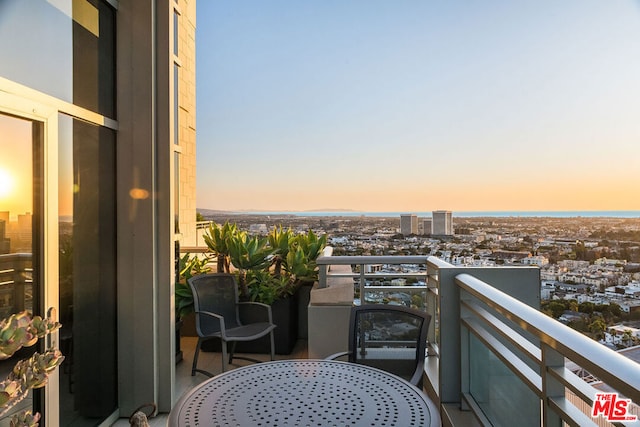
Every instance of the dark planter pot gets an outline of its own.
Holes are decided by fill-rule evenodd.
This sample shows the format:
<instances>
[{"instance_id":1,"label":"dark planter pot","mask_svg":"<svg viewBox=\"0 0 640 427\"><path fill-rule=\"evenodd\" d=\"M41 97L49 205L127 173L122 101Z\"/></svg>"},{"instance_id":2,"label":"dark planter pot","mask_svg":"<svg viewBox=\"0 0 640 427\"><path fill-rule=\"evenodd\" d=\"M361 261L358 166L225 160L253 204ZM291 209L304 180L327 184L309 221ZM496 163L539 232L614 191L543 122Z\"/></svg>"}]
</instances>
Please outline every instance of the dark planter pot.
<instances>
[{"instance_id":1,"label":"dark planter pot","mask_svg":"<svg viewBox=\"0 0 640 427\"><path fill-rule=\"evenodd\" d=\"M176 364L183 360L183 353L181 349L181 344L180 340L181 334L180 332L183 325L183 321L181 320L177 320L175 324L175 362Z\"/></svg>"},{"instance_id":2,"label":"dark planter pot","mask_svg":"<svg viewBox=\"0 0 640 427\"><path fill-rule=\"evenodd\" d=\"M273 321L277 326L274 332L274 339L275 353L281 355L286 355L291 354L296 343L298 334L298 312L297 300L294 296L275 301L271 306ZM256 353L269 354L269 337L268 335L260 339L247 342L238 342L236 345L236 353ZM203 343L201 347L202 351L218 352L221 351L220 344L220 340L214 339ZM256 307L256 310L247 310L242 322L248 323L260 321L260 309Z\"/></svg>"},{"instance_id":3,"label":"dark planter pot","mask_svg":"<svg viewBox=\"0 0 640 427\"><path fill-rule=\"evenodd\" d=\"M298 322L298 338L306 340L308 339L308 307L310 300L310 293L314 283L305 283L298 289L295 295L297 300Z\"/></svg>"},{"instance_id":4,"label":"dark planter pot","mask_svg":"<svg viewBox=\"0 0 640 427\"><path fill-rule=\"evenodd\" d=\"M195 313L191 312L180 319L182 323L180 328L180 332L181 336L186 337L197 337L197 334L195 326Z\"/></svg>"}]
</instances>

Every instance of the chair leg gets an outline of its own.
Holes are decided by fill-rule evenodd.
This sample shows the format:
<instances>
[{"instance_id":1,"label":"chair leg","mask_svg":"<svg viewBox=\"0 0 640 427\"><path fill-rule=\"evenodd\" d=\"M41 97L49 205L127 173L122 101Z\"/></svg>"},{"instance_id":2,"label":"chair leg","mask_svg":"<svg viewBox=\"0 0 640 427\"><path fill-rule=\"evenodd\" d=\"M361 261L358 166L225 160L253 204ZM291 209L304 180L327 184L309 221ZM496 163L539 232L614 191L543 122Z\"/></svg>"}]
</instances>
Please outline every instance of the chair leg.
<instances>
[{"instance_id":1,"label":"chair leg","mask_svg":"<svg viewBox=\"0 0 640 427\"><path fill-rule=\"evenodd\" d=\"M197 362L199 354L201 343L201 338L198 338L197 344L195 349L193 362L192 367L191 376L195 376L195 374L197 367Z\"/></svg>"},{"instance_id":2,"label":"chair leg","mask_svg":"<svg viewBox=\"0 0 640 427\"><path fill-rule=\"evenodd\" d=\"M274 335L273 331L274 330L270 331L270 353L271 361L274 361L275 359L275 354Z\"/></svg>"},{"instance_id":3,"label":"chair leg","mask_svg":"<svg viewBox=\"0 0 640 427\"><path fill-rule=\"evenodd\" d=\"M234 341L230 342L230 344L231 346L228 359L228 363L231 364L232 362L236 346L237 341Z\"/></svg>"},{"instance_id":4,"label":"chair leg","mask_svg":"<svg viewBox=\"0 0 640 427\"><path fill-rule=\"evenodd\" d=\"M227 361L227 345L226 341L222 340L221 339L222 359L222 372L224 372L226 371Z\"/></svg>"}]
</instances>

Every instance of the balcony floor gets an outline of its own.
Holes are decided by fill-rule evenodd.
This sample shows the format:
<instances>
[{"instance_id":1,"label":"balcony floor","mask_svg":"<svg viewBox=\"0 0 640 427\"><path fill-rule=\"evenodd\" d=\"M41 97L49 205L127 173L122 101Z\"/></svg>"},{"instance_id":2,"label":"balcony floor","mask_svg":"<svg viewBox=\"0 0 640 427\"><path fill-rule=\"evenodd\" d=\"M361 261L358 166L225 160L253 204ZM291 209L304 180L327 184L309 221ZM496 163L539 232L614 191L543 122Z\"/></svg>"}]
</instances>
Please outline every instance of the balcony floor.
<instances>
[{"instance_id":1,"label":"balcony floor","mask_svg":"<svg viewBox=\"0 0 640 427\"><path fill-rule=\"evenodd\" d=\"M183 360L176 365L175 377L176 387L176 397L177 399L196 385L207 379L205 375L198 373L194 376L191 376L191 368L195 346L197 341L197 337L181 337L181 348L183 352ZM199 356L198 367L216 374L221 372L221 353L217 352L205 352L201 351ZM276 355L276 360L295 359L304 359L308 358L307 340L299 340L290 355ZM161 414L149 420L151 427L166 427L169 414ZM252 363L244 360L238 359L228 366L231 369ZM130 427L128 418L121 418L113 425L116 427ZM247 356L260 360L269 361L269 354L252 354Z\"/></svg>"}]
</instances>

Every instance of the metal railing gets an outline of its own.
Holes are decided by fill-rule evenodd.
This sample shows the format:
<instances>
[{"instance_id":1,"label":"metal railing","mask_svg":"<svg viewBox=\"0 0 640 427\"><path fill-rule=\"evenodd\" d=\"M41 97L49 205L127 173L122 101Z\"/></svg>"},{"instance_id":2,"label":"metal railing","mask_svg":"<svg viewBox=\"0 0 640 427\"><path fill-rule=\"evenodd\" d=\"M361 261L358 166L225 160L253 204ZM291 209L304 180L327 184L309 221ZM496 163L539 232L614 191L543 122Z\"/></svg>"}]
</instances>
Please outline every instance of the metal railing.
<instances>
[{"instance_id":1,"label":"metal railing","mask_svg":"<svg viewBox=\"0 0 640 427\"><path fill-rule=\"evenodd\" d=\"M593 406L598 390L590 385L565 367L565 359L569 359L601 380L614 390L635 402L640 402L640 365L624 356L600 344L565 325L468 274L459 274L455 281L462 291L460 302L461 306L461 324L511 371L540 401L542 411L541 415L544 425L560 425L560 419L572 425L587 426L596 424L592 418L580 410L567 396L569 391L584 401L589 408ZM467 398L474 399L472 387ZM496 313L508 319L508 323L499 318ZM465 369L472 369L469 362Z\"/></svg>"},{"instance_id":2,"label":"metal railing","mask_svg":"<svg viewBox=\"0 0 640 427\"><path fill-rule=\"evenodd\" d=\"M319 288L328 287L329 279L342 278L353 278L355 303L392 303L426 309L428 289L427 282L427 256L321 256L316 260L319 267ZM347 265L352 267L350 272L332 272L330 267ZM398 279L409 281L409 284L394 284ZM380 267L376 272L376 267Z\"/></svg>"},{"instance_id":3,"label":"metal railing","mask_svg":"<svg viewBox=\"0 0 640 427\"><path fill-rule=\"evenodd\" d=\"M590 413L599 392L611 390L632 401L628 414L633 416L640 401L640 365L540 312L540 276L538 267L466 267L454 266L434 257L396 256L371 257L363 256L318 257L320 288L329 286L334 277L353 279L354 297L372 292L404 291L415 286L377 286L372 283L379 277L402 277L407 274L425 281L417 287L424 293L425 310L433 316L428 338L430 349L425 365L425 390L439 405L443 414L452 407L473 415L477 422L484 425L557 426L565 425L580 426L608 425L601 417L593 418ZM426 265L426 271L397 274L397 272L373 273L365 266L378 265ZM568 369L565 364L568 359L602 381L604 387L599 390ZM350 272L332 273L331 265L351 266ZM640 425L622 421L613 425Z\"/></svg>"},{"instance_id":4,"label":"metal railing","mask_svg":"<svg viewBox=\"0 0 640 427\"><path fill-rule=\"evenodd\" d=\"M26 253L0 254L0 317L5 318L11 314L25 310L32 310L32 285L33 283L32 254Z\"/></svg>"}]
</instances>

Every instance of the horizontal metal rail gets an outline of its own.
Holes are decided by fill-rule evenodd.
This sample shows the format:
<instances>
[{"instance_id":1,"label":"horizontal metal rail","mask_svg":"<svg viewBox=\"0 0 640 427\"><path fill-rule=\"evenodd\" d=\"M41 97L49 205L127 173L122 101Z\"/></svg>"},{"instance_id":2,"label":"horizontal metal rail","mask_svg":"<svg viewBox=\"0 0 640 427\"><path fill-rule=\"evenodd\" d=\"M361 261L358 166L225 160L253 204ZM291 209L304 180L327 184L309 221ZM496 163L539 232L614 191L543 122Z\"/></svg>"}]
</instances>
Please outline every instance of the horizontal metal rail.
<instances>
[{"instance_id":1,"label":"horizontal metal rail","mask_svg":"<svg viewBox=\"0 0 640 427\"><path fill-rule=\"evenodd\" d=\"M2 298L0 310L4 316L27 309L31 309L33 278L31 277L33 272L32 261L32 254L27 253L0 254L0 287L2 291Z\"/></svg>"},{"instance_id":2,"label":"horizontal metal rail","mask_svg":"<svg viewBox=\"0 0 640 427\"><path fill-rule=\"evenodd\" d=\"M565 397L565 392L560 395L547 395L543 383L550 381L560 384L589 405L593 405L597 390L585 382L563 366L546 366L542 355L546 352L551 351L571 360L635 403L640 402L640 365L624 356L603 346L595 341L482 281L468 274L456 275L455 282L460 288L491 309L513 322L521 329L533 335L539 342L539 347L524 338L519 332L500 320L473 300L461 300L461 306L468 315L461 319L462 324L488 347L507 367L536 393L547 407L551 409L570 425L594 425L593 420L580 411ZM537 372L533 371L524 360L495 337L495 333L539 367Z\"/></svg>"},{"instance_id":3,"label":"horizontal metal rail","mask_svg":"<svg viewBox=\"0 0 640 427\"><path fill-rule=\"evenodd\" d=\"M392 265L403 264L426 264L429 257L425 256L319 256L316 261L317 265L356 265L379 264L388 264Z\"/></svg>"},{"instance_id":4,"label":"horizontal metal rail","mask_svg":"<svg viewBox=\"0 0 640 427\"><path fill-rule=\"evenodd\" d=\"M427 289L427 263L428 257L424 256L322 256L317 258L317 264L319 268L319 288L327 287L327 277L338 278L352 278L359 284L359 296L361 301L367 301L366 295L375 292L382 292L386 293L395 291L414 292ZM396 271L372 272L366 270L367 265L410 266L425 266L421 271L414 272ZM393 284L383 285L375 282L387 279L417 279L419 283L409 283L402 285ZM357 271L329 273L331 266L344 265L355 267ZM422 304L426 307L428 301L424 300ZM367 284L367 280L374 283Z\"/></svg>"}]
</instances>

